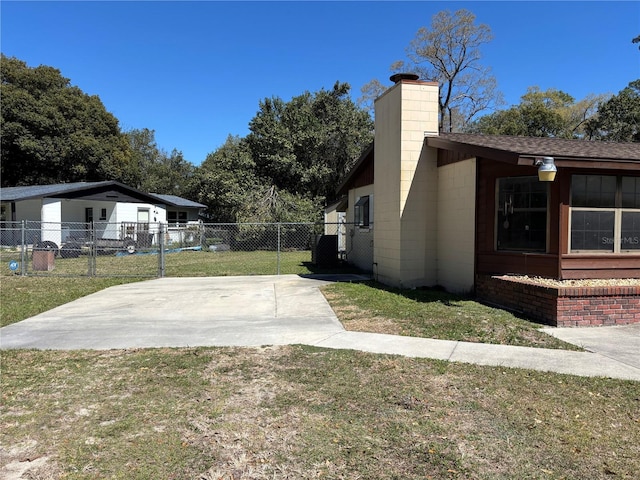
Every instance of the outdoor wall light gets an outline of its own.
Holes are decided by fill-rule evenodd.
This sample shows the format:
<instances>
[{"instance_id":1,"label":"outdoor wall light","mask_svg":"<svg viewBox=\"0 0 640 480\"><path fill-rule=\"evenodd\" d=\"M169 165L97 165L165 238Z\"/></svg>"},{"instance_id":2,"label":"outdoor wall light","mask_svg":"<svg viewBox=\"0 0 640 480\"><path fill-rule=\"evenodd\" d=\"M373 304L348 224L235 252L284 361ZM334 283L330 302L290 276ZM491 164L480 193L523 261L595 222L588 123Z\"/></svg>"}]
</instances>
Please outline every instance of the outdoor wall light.
<instances>
[{"instance_id":1,"label":"outdoor wall light","mask_svg":"<svg viewBox=\"0 0 640 480\"><path fill-rule=\"evenodd\" d=\"M554 162L554 157L535 157L535 166L538 166L538 176L540 181L550 182L554 181L557 172L557 168Z\"/></svg>"}]
</instances>

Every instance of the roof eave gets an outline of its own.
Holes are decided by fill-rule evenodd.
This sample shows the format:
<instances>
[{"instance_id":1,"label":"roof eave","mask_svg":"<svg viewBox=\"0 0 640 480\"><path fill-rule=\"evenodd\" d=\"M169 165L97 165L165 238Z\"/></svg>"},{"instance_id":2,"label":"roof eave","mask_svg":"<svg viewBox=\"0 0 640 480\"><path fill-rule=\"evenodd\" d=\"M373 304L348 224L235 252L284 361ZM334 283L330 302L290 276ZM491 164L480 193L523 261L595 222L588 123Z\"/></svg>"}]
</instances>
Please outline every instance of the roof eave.
<instances>
[{"instance_id":1,"label":"roof eave","mask_svg":"<svg viewBox=\"0 0 640 480\"><path fill-rule=\"evenodd\" d=\"M97 182L77 182L77 185L69 188L70 184L60 184L61 188L44 194L40 193L16 197L11 197L7 198L2 196L2 202L12 202L30 200L42 198L56 198L60 196L92 189L111 186L119 188L132 193L151 204L165 204L164 200L155 195L143 192L139 190L116 181L101 181Z\"/></svg>"},{"instance_id":2,"label":"roof eave","mask_svg":"<svg viewBox=\"0 0 640 480\"><path fill-rule=\"evenodd\" d=\"M446 150L450 150L474 157L490 158L499 161L512 164L518 164L520 156L518 152L511 151L476 145L460 142L437 136L429 136L424 138L427 146Z\"/></svg>"},{"instance_id":3,"label":"roof eave","mask_svg":"<svg viewBox=\"0 0 640 480\"><path fill-rule=\"evenodd\" d=\"M637 160L624 160L616 159L594 158L573 157L563 156L553 156L555 165L562 168L590 169L630 170L639 170L640 164ZM523 154L518 157L518 165L534 165L536 159L540 155Z\"/></svg>"},{"instance_id":4,"label":"roof eave","mask_svg":"<svg viewBox=\"0 0 640 480\"><path fill-rule=\"evenodd\" d=\"M343 181L336 190L336 194L339 195L344 194L343 190L347 187L353 178L358 174L360 169L363 165L367 161L369 156L373 153L374 147L374 142L371 143L362 153Z\"/></svg>"},{"instance_id":5,"label":"roof eave","mask_svg":"<svg viewBox=\"0 0 640 480\"><path fill-rule=\"evenodd\" d=\"M470 143L443 136L424 137L426 145L431 147L460 153L468 157L481 157L516 165L533 165L536 158L547 155L554 158L556 166L568 168L633 170L637 170L640 164L640 160L632 159L557 155L550 151L548 154L536 153L531 153L521 150L513 150Z\"/></svg>"},{"instance_id":6,"label":"roof eave","mask_svg":"<svg viewBox=\"0 0 640 480\"><path fill-rule=\"evenodd\" d=\"M79 182L77 183L84 183L86 185L79 185L73 188L62 188L72 184L59 184L61 188L50 192L43 195L42 193L17 197L12 197L8 198L2 197L2 201L10 202L17 201L29 200L41 198L50 198L55 196L61 193L73 193L84 189L91 188L105 184L113 183L114 182L105 181L101 182ZM32 186L20 186L15 188L34 187L38 187L41 185L36 185ZM89 187L85 183L89 183Z\"/></svg>"}]
</instances>

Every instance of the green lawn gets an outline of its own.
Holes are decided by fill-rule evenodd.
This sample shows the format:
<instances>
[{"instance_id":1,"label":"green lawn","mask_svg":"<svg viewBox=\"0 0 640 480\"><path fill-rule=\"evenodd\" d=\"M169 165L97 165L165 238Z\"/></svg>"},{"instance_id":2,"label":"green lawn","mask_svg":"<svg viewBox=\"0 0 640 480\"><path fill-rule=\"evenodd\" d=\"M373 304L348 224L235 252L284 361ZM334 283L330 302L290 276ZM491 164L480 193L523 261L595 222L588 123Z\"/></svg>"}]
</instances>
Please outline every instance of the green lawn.
<instances>
[{"instance_id":1,"label":"green lawn","mask_svg":"<svg viewBox=\"0 0 640 480\"><path fill-rule=\"evenodd\" d=\"M278 263L280 263L280 274L305 274L313 272L313 268L310 264L311 260L311 251L294 251L277 253L272 251L263 251L241 252L232 251L222 252L193 251L166 255L166 276L217 276L240 275L274 275L278 273Z\"/></svg>"},{"instance_id":2,"label":"green lawn","mask_svg":"<svg viewBox=\"0 0 640 480\"><path fill-rule=\"evenodd\" d=\"M2 408L0 412L0 478L20 478L3 475L10 469L22 469L25 478L64 479L321 479L590 479L636 479L640 466L640 384L636 382L570 376L522 370L298 346L257 348L147 349L96 351L0 351L2 362Z\"/></svg>"},{"instance_id":3,"label":"green lawn","mask_svg":"<svg viewBox=\"0 0 640 480\"><path fill-rule=\"evenodd\" d=\"M2 386L0 417L0 478L85 479L390 479L635 479L640 466L640 382L570 376L530 371L298 346L253 348L144 349L97 351L0 351ZM537 325L463 298L432 290L394 290L372 282L361 284L332 284L323 291L348 329L474 341L559 347L556 340L538 333ZM3 326L103 288L139 278L18 276L2 271L0 296ZM187 275L273 273L269 254L224 255L207 252L185 252L167 261L167 273ZM307 260L295 254L283 259L282 273L311 273ZM132 263L147 261L145 256L118 257Z\"/></svg>"},{"instance_id":4,"label":"green lawn","mask_svg":"<svg viewBox=\"0 0 640 480\"><path fill-rule=\"evenodd\" d=\"M387 287L374 281L365 283L337 283L324 287L323 291L336 313L347 330L383 333L409 336L484 343L504 344L522 346L579 350L578 347L568 344L539 331L539 324L520 318L509 312L481 304L471 299L437 290L426 289L403 290Z\"/></svg>"},{"instance_id":5,"label":"green lawn","mask_svg":"<svg viewBox=\"0 0 640 480\"><path fill-rule=\"evenodd\" d=\"M237 275L300 274L310 273L317 270L311 264L311 252L304 250L283 251L279 254L274 251L229 251L225 252L191 251L187 250L182 252L165 254L165 276L214 276ZM160 259L158 253L140 253L132 255L100 255L95 258L95 276L117 276L154 277L158 276ZM34 272L31 267L31 258L28 259L27 273L34 276L87 276L92 269L89 257L82 254L79 258L66 258L56 257L54 261L54 269L48 272ZM13 274L9 270L8 264L10 260L20 260L19 252L4 250L0 250L0 264L3 275Z\"/></svg>"}]
</instances>

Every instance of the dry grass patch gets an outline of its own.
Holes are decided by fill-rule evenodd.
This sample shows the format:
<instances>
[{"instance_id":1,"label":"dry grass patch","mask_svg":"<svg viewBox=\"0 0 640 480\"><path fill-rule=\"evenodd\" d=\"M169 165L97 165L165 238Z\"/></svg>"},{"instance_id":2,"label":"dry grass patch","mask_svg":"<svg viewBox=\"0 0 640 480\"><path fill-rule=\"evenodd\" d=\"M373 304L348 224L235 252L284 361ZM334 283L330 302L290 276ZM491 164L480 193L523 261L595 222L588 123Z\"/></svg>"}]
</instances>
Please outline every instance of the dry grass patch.
<instances>
[{"instance_id":1,"label":"dry grass patch","mask_svg":"<svg viewBox=\"0 0 640 480\"><path fill-rule=\"evenodd\" d=\"M518 317L507 311L483 305L471 299L432 289L418 289L412 290L391 288L375 282L362 283L335 283L322 288L322 292L347 330L441 339L448 340L574 350L580 349L539 331L541 325Z\"/></svg>"},{"instance_id":2,"label":"dry grass patch","mask_svg":"<svg viewBox=\"0 0 640 480\"><path fill-rule=\"evenodd\" d=\"M548 373L477 366L363 353L292 346L259 348L117 350L101 352L2 351L2 409L0 415L0 478L135 479L359 479L563 479L633 479L640 470L640 385L636 382L575 377Z\"/></svg>"}]
</instances>

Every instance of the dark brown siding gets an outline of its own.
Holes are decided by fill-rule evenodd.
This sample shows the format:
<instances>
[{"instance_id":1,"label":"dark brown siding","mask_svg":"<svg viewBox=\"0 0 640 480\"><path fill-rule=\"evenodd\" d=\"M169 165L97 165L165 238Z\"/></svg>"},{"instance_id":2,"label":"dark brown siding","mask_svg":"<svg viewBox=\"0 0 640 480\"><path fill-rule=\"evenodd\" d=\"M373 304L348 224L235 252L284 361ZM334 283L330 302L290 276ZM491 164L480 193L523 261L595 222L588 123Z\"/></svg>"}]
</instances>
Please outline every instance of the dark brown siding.
<instances>
[{"instance_id":1,"label":"dark brown siding","mask_svg":"<svg viewBox=\"0 0 640 480\"><path fill-rule=\"evenodd\" d=\"M512 252L493 252L485 252L478 255L477 271L482 274L512 274L547 277L554 278L558 278L558 255Z\"/></svg>"},{"instance_id":2,"label":"dark brown siding","mask_svg":"<svg viewBox=\"0 0 640 480\"><path fill-rule=\"evenodd\" d=\"M640 278L640 255L600 255L568 254L570 190L571 174L586 172L582 170L560 168L554 182L550 183L548 220L549 230L546 254L495 251L495 210L496 180L501 177L508 177L537 175L536 167L511 165L479 157L478 162L477 215L476 248L476 273L480 275L520 274L525 275L564 279L599 278ZM620 171L605 170L599 171L589 170L589 174L620 175Z\"/></svg>"},{"instance_id":3,"label":"dark brown siding","mask_svg":"<svg viewBox=\"0 0 640 480\"><path fill-rule=\"evenodd\" d=\"M476 244L477 258L476 273L481 274L523 274L533 276L540 276L558 278L558 250L559 238L558 234L559 210L552 205L558 205L560 188L562 181L560 171L550 188L549 204L551 205L548 221L550 226L547 247L547 253L528 253L495 251L495 209L496 179L503 177L530 176L537 175L536 167L521 166L508 164L487 159L478 159L478 185L477 194L478 214L477 235Z\"/></svg>"},{"instance_id":4,"label":"dark brown siding","mask_svg":"<svg viewBox=\"0 0 640 480\"><path fill-rule=\"evenodd\" d=\"M563 255L561 259L562 279L610 278L640 278L640 255L631 255L627 254L613 255L593 255L577 254L569 255Z\"/></svg>"},{"instance_id":5,"label":"dark brown siding","mask_svg":"<svg viewBox=\"0 0 640 480\"><path fill-rule=\"evenodd\" d=\"M374 183L374 164L372 161L366 163L361 170L353 180L353 183L351 184L351 188L356 188L365 186L370 185Z\"/></svg>"},{"instance_id":6,"label":"dark brown siding","mask_svg":"<svg viewBox=\"0 0 640 480\"><path fill-rule=\"evenodd\" d=\"M571 176L575 174L616 175L631 175L633 172L612 170L589 171L574 169L560 169L565 171L560 184L559 199L561 203L559 207L560 216L559 229L561 233L559 245L560 257L560 279L614 278L640 278L640 255L621 254L617 255L611 254L570 254L568 250L569 240L569 229L570 188Z\"/></svg>"}]
</instances>

